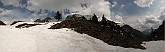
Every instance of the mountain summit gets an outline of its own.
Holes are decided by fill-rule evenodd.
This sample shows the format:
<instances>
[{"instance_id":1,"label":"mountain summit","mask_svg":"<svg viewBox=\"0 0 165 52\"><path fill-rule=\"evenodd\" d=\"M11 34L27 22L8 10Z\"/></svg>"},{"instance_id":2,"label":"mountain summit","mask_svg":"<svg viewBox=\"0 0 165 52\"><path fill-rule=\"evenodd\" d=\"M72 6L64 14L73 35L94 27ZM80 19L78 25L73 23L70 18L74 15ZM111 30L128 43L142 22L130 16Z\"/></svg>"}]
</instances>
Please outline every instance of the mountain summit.
<instances>
[{"instance_id":1,"label":"mountain summit","mask_svg":"<svg viewBox=\"0 0 165 52\"><path fill-rule=\"evenodd\" d=\"M102 40L110 45L120 46L129 48L131 47L135 48L146 49L141 45L143 40L143 36L140 36L144 34L139 31L135 29L134 29L128 25L120 26L116 23L112 21L106 20L104 22L102 21L97 22L99 23L95 23L91 20L87 20L84 16L77 17L73 15L74 16L69 16L69 18L67 20L63 21L60 23L54 25L49 28L50 29L56 29L65 28L69 28L79 33L83 34L83 33L96 38Z\"/></svg>"}]
</instances>

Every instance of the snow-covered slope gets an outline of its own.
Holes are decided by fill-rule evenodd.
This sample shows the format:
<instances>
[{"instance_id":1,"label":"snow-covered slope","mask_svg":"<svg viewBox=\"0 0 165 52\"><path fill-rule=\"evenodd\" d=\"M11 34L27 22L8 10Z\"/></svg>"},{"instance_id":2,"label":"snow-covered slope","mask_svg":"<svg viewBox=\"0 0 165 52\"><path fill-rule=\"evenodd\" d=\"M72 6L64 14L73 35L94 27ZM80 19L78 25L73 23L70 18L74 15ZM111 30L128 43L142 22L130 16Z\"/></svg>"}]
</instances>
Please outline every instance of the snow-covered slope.
<instances>
[{"instance_id":1,"label":"snow-covered slope","mask_svg":"<svg viewBox=\"0 0 165 52\"><path fill-rule=\"evenodd\" d=\"M25 23L25 22L20 22L22 23L18 23L12 26L0 26L0 52L165 52L164 50L164 46L165 42L164 41L160 41L146 42L147 43L143 45L148 48L145 50L136 49L130 48L124 48L117 46L112 46L107 44L102 41L95 38L89 36L85 34L81 34L77 33L74 31L66 28L62 29L52 30L46 28L49 28L52 24L53 26L53 23L43 24L45 25L40 25L28 28L24 28L20 29L19 28L15 28L15 26L20 24ZM26 22L27 23L34 23L32 22ZM59 23L58 21L57 23Z\"/></svg>"}]
</instances>

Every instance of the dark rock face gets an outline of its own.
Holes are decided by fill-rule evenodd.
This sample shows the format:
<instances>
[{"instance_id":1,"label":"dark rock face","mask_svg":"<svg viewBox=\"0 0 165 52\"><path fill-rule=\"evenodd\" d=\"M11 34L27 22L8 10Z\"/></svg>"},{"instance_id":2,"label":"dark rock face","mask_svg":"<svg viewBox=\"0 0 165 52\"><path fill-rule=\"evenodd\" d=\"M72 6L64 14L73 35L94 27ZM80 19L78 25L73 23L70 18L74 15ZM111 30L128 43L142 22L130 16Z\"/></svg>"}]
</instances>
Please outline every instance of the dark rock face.
<instances>
[{"instance_id":1,"label":"dark rock face","mask_svg":"<svg viewBox=\"0 0 165 52\"><path fill-rule=\"evenodd\" d=\"M0 25L7 25L5 23L0 20Z\"/></svg>"},{"instance_id":2,"label":"dark rock face","mask_svg":"<svg viewBox=\"0 0 165 52\"><path fill-rule=\"evenodd\" d=\"M66 20L73 19L71 18L78 17L83 17L83 15L78 14L74 14L72 15L68 15L66 18ZM92 17L94 16L90 15L85 15L84 17L88 20L92 20Z\"/></svg>"},{"instance_id":3,"label":"dark rock face","mask_svg":"<svg viewBox=\"0 0 165 52\"><path fill-rule=\"evenodd\" d=\"M151 34L147 40L149 41L154 40L165 40L164 38L165 38L164 34L165 36L165 27L164 29L165 25L165 20L164 20L162 25L159 26L159 28L154 30Z\"/></svg>"},{"instance_id":4,"label":"dark rock face","mask_svg":"<svg viewBox=\"0 0 165 52\"><path fill-rule=\"evenodd\" d=\"M23 23L25 24L21 24L17 26L15 27L17 28L27 28L38 25L43 25L41 24L31 24Z\"/></svg>"},{"instance_id":5,"label":"dark rock face","mask_svg":"<svg viewBox=\"0 0 165 52\"><path fill-rule=\"evenodd\" d=\"M66 20L70 20L74 18L75 17L81 17L83 16L78 14L74 14L72 15L68 15L66 18Z\"/></svg>"},{"instance_id":6,"label":"dark rock face","mask_svg":"<svg viewBox=\"0 0 165 52\"><path fill-rule=\"evenodd\" d=\"M13 25L19 22L25 22L23 21L15 21L11 24L9 25Z\"/></svg>"},{"instance_id":7,"label":"dark rock face","mask_svg":"<svg viewBox=\"0 0 165 52\"><path fill-rule=\"evenodd\" d=\"M42 23L42 20L41 19L37 19L33 22L38 22Z\"/></svg>"},{"instance_id":8,"label":"dark rock face","mask_svg":"<svg viewBox=\"0 0 165 52\"><path fill-rule=\"evenodd\" d=\"M44 22L50 22L51 19L52 21L52 19L48 17L42 20Z\"/></svg>"},{"instance_id":9,"label":"dark rock face","mask_svg":"<svg viewBox=\"0 0 165 52\"><path fill-rule=\"evenodd\" d=\"M99 24L93 23L92 22L88 20L83 17L72 17L68 20L62 21L63 22L54 25L49 28L49 29L53 29L68 28L73 29L75 31L82 34L84 33L89 35L90 36L94 37L103 41L106 43L108 43L110 45L120 46L128 48L135 48L144 49L146 48L141 45L142 43L142 39L141 41L142 37L138 35L141 34L143 34L139 31L137 31L134 29L129 27L131 29L124 29L128 27L127 26L125 26L121 27L114 22L112 21L107 20L107 22L102 24L103 23L99 22L97 23ZM136 32L132 32L133 29Z\"/></svg>"},{"instance_id":10,"label":"dark rock face","mask_svg":"<svg viewBox=\"0 0 165 52\"><path fill-rule=\"evenodd\" d=\"M49 21L53 19L50 18L48 17L42 20L40 19L35 20L34 22L44 23L45 22L51 22Z\"/></svg>"},{"instance_id":11,"label":"dark rock face","mask_svg":"<svg viewBox=\"0 0 165 52\"><path fill-rule=\"evenodd\" d=\"M125 25L121 27L124 29L125 33L129 33L130 34L135 38L139 40L143 40L148 36L145 35L141 32L135 29L134 29L128 25Z\"/></svg>"}]
</instances>

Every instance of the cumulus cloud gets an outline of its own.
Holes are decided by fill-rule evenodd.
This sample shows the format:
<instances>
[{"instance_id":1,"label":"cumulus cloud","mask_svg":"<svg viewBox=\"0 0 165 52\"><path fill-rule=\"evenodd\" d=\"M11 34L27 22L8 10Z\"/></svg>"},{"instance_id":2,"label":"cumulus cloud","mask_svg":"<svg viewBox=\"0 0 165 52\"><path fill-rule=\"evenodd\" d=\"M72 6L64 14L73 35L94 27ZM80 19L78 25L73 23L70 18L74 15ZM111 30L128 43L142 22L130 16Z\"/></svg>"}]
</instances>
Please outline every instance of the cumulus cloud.
<instances>
[{"instance_id":1,"label":"cumulus cloud","mask_svg":"<svg viewBox=\"0 0 165 52\"><path fill-rule=\"evenodd\" d=\"M146 29L150 29L151 27L155 29L156 29L160 26L158 25L161 25L163 20L165 20L165 15L163 14L159 15L161 16L156 16L150 15L146 16L142 19L138 20L140 19L136 20L139 22L135 22L134 26L133 27L141 31L145 30ZM162 12L163 12L163 11L162 10Z\"/></svg>"},{"instance_id":2,"label":"cumulus cloud","mask_svg":"<svg viewBox=\"0 0 165 52\"><path fill-rule=\"evenodd\" d=\"M9 10L4 8L2 10L1 8L0 14L1 12L0 17L1 17L0 19L7 21L21 20L25 20L29 21L29 19L43 18L48 16L49 15L51 14L49 13L44 13L40 14L36 13L41 10L40 9L44 10L55 11L59 10L60 11L66 12L65 9L69 9L67 11L71 12L75 12L84 15L93 15L94 13L101 17L103 14L110 19L109 16L110 18L110 5L109 7L110 3L108 1L102 0L26 0L25 2L25 0L0 0L0 2L2 2L4 6L4 7L11 8L9 7L8 6L11 5L14 7L16 7ZM84 8L83 6L82 8L82 4L86 4L85 6L85 10ZM33 13L28 13L32 11L33 11L35 12ZM23 2L20 4L21 1ZM23 6L25 5L24 4L26 5L28 6ZM68 12L66 15L69 14ZM20 5L22 4L23 4L24 5ZM63 15L65 16L64 13ZM21 8L23 9L20 9ZM27 10L24 10L25 9Z\"/></svg>"},{"instance_id":3,"label":"cumulus cloud","mask_svg":"<svg viewBox=\"0 0 165 52\"><path fill-rule=\"evenodd\" d=\"M10 23L14 21L21 20L26 21L30 21L31 19L44 18L43 16L46 16L48 14L41 14L39 15L35 13L34 14L27 12L23 12L17 9L8 10L0 8L1 13L0 14L0 20L1 20L9 24Z\"/></svg>"},{"instance_id":4,"label":"cumulus cloud","mask_svg":"<svg viewBox=\"0 0 165 52\"><path fill-rule=\"evenodd\" d=\"M126 6L123 8L120 7L122 6L116 6L116 8L111 8L114 9L110 11L113 11L114 15L118 15L122 17L123 17L124 24L125 23L131 25L132 27L141 31L142 31L149 28L153 27L154 28L158 28L160 24L161 24L163 19L165 19L164 11L165 7L164 2L165 4L165 0L136 0L132 2L130 1L126 2L122 2L120 5L124 4ZM117 4L118 3L120 2L117 0ZM116 16L112 17L113 18ZM123 0L125 1L127 0Z\"/></svg>"},{"instance_id":5,"label":"cumulus cloud","mask_svg":"<svg viewBox=\"0 0 165 52\"><path fill-rule=\"evenodd\" d=\"M92 3L90 7L89 7L85 10L83 10L77 13L85 15L91 15L95 13L96 15L100 17L104 14L107 19L110 19L110 6L109 5L110 3L103 0L99 0L98 2Z\"/></svg>"},{"instance_id":6,"label":"cumulus cloud","mask_svg":"<svg viewBox=\"0 0 165 52\"><path fill-rule=\"evenodd\" d=\"M151 28L151 27L155 28L155 29L159 27L159 25L163 24L162 23L162 19L161 21L158 17L152 16L146 16L148 17L144 20L146 20L145 25L147 28Z\"/></svg>"},{"instance_id":7,"label":"cumulus cloud","mask_svg":"<svg viewBox=\"0 0 165 52\"><path fill-rule=\"evenodd\" d=\"M159 23L161 21L157 18L159 17L151 16L146 16L146 20L145 18L146 22L144 23L148 24L151 23L152 24Z\"/></svg>"},{"instance_id":8,"label":"cumulus cloud","mask_svg":"<svg viewBox=\"0 0 165 52\"><path fill-rule=\"evenodd\" d=\"M32 11L39 11L41 9L45 9L53 11L57 11L57 10L65 12L62 10L67 9L68 9L72 12L78 11L77 13L84 15L91 15L95 13L96 14L99 16L102 16L103 14L110 19L109 16L110 18L110 3L108 1L104 0L27 0L29 1L25 4L29 4L25 7L28 9ZM20 1L23 1L21 0L0 0L5 6L8 5L12 5L17 7L21 7L23 5L20 5ZM84 6L87 6L85 10L84 7L80 6L85 3L86 5Z\"/></svg>"},{"instance_id":9,"label":"cumulus cloud","mask_svg":"<svg viewBox=\"0 0 165 52\"><path fill-rule=\"evenodd\" d=\"M112 7L115 7L117 4L117 2L115 1L111 2L113 3Z\"/></svg>"},{"instance_id":10,"label":"cumulus cloud","mask_svg":"<svg viewBox=\"0 0 165 52\"><path fill-rule=\"evenodd\" d=\"M124 23L124 22L121 16L117 15L115 15L115 21L117 22Z\"/></svg>"},{"instance_id":11,"label":"cumulus cloud","mask_svg":"<svg viewBox=\"0 0 165 52\"><path fill-rule=\"evenodd\" d=\"M28 2L32 5L27 6L28 9L33 10L46 9L53 10L58 11L56 10L61 10L66 9L66 8L71 10L72 11L80 11L78 13L86 15L84 14L94 14L94 13L98 15L98 16L102 16L103 14L108 17L110 17L110 8L109 4L111 4L107 1L103 0L31 0ZM88 7L88 8L84 10L81 6L81 3L85 3L91 5L89 6Z\"/></svg>"},{"instance_id":12,"label":"cumulus cloud","mask_svg":"<svg viewBox=\"0 0 165 52\"><path fill-rule=\"evenodd\" d=\"M74 12L74 13L78 13L82 15L93 15L94 13L100 17L104 14L107 18L108 19L110 19L111 16L113 20L118 22L122 22L126 24L128 24L137 29L141 31L146 30L144 29L150 28L152 27L157 28L163 19L165 19L165 4L164 6L165 1L163 0L28 0L24 1L24 0L0 0L4 5L5 8L0 9L0 19L8 21L17 20L28 20L34 21L30 19L44 18L51 14L45 13L45 11L42 12L44 13L39 14L37 13L41 10L39 9L45 10L49 10L50 12L51 13L51 11L55 11L60 10L58 11L66 12L62 15L66 17L66 15L67 15ZM8 9L4 9L7 8L9 8L11 7L6 5L13 5L11 6L16 8ZM34 11L31 13L27 12L29 11ZM21 5L20 3L22 1ZM8 7L5 7L6 6ZM20 9L21 8L23 9ZM25 9L27 10L24 10ZM25 12L22 12L23 11Z\"/></svg>"},{"instance_id":13,"label":"cumulus cloud","mask_svg":"<svg viewBox=\"0 0 165 52\"><path fill-rule=\"evenodd\" d=\"M152 15L148 15L150 16L145 16L144 19L137 19L137 22L136 20L135 24L132 25L133 27L141 31L145 30L146 29L150 29L151 27L155 28L155 29L159 27L159 25L163 24L162 23L162 21L163 20L159 19L160 18Z\"/></svg>"},{"instance_id":14,"label":"cumulus cloud","mask_svg":"<svg viewBox=\"0 0 165 52\"><path fill-rule=\"evenodd\" d=\"M150 7L150 5L152 5L154 0L135 0L134 3L141 7Z\"/></svg>"}]
</instances>

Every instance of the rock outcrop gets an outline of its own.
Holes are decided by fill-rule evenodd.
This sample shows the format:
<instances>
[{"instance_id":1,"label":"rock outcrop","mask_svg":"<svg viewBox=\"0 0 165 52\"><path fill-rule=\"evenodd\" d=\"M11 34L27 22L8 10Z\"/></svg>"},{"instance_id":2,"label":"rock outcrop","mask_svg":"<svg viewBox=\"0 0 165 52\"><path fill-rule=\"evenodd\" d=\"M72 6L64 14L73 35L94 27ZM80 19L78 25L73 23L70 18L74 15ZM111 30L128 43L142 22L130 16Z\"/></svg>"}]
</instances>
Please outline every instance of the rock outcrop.
<instances>
[{"instance_id":1,"label":"rock outcrop","mask_svg":"<svg viewBox=\"0 0 165 52\"><path fill-rule=\"evenodd\" d=\"M27 28L32 27L38 25L43 25L41 24L30 24L25 23L21 24L15 27L18 28Z\"/></svg>"},{"instance_id":2,"label":"rock outcrop","mask_svg":"<svg viewBox=\"0 0 165 52\"><path fill-rule=\"evenodd\" d=\"M70 19L63 21L60 23L54 25L49 28L50 29L56 29L65 28L69 28L79 33L83 34L83 33L101 40L110 45L120 46L128 48L135 48L144 49L146 48L141 45L142 44L142 40L143 38L138 34L142 34L141 32L134 29L127 25L122 27L121 27L116 23L112 21L107 20L106 23L98 22L98 24L94 23L93 23L89 20L85 19L87 18L81 17L76 17L72 16L74 17L70 17ZM126 29L126 28L130 28L131 29Z\"/></svg>"},{"instance_id":3,"label":"rock outcrop","mask_svg":"<svg viewBox=\"0 0 165 52\"><path fill-rule=\"evenodd\" d=\"M41 23L44 22L40 19L37 19L33 22L37 22Z\"/></svg>"},{"instance_id":4,"label":"rock outcrop","mask_svg":"<svg viewBox=\"0 0 165 52\"><path fill-rule=\"evenodd\" d=\"M13 25L19 22L25 22L23 21L15 21L11 24L9 25Z\"/></svg>"},{"instance_id":5,"label":"rock outcrop","mask_svg":"<svg viewBox=\"0 0 165 52\"><path fill-rule=\"evenodd\" d=\"M162 24L163 25L160 25L158 29L156 29L152 32L151 33L149 37L148 36L147 41L158 40L165 40L165 27L164 29L165 25L165 19Z\"/></svg>"},{"instance_id":6,"label":"rock outcrop","mask_svg":"<svg viewBox=\"0 0 165 52\"><path fill-rule=\"evenodd\" d=\"M52 19L48 17L42 20L40 19L36 19L34 22L44 23L45 22L50 22Z\"/></svg>"},{"instance_id":7,"label":"rock outcrop","mask_svg":"<svg viewBox=\"0 0 165 52\"><path fill-rule=\"evenodd\" d=\"M0 25L7 25L5 23L0 20Z\"/></svg>"}]
</instances>

